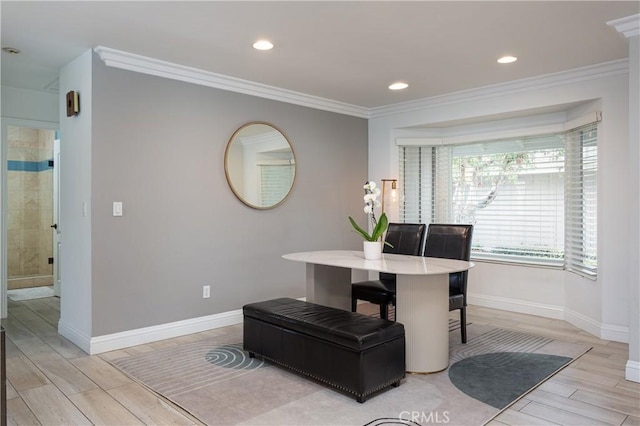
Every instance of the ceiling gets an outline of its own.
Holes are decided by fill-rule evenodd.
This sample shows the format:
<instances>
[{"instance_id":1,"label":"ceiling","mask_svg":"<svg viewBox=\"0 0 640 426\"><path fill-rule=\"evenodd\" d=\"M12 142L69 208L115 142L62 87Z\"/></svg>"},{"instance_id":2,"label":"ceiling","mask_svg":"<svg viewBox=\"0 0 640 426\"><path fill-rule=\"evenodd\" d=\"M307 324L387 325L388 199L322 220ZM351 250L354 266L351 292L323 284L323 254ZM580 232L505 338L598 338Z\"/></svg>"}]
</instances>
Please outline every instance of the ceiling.
<instances>
[{"instance_id":1,"label":"ceiling","mask_svg":"<svg viewBox=\"0 0 640 426\"><path fill-rule=\"evenodd\" d=\"M140 1L61 1L4 1L0 2L2 47L14 47L23 51L18 56L2 52L1 71L2 86L56 92L58 70L90 48L102 46L365 108L373 108L626 58L628 54L627 40L606 22L640 13L640 1L409 1L315 1L254 2L242 1ZM272 51L256 51L250 46L257 38L268 38L276 45ZM516 55L520 59L513 64L499 65L496 58L506 54ZM403 91L392 92L386 87L399 79L411 85Z\"/></svg>"}]
</instances>

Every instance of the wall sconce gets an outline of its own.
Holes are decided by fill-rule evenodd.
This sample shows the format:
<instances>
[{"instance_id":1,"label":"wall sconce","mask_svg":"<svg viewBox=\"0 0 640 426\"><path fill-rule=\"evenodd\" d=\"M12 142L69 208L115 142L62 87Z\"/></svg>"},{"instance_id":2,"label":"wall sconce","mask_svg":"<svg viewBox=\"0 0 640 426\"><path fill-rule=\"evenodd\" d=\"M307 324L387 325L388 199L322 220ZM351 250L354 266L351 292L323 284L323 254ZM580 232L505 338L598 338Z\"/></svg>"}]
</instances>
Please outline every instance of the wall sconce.
<instances>
[{"instance_id":1,"label":"wall sconce","mask_svg":"<svg viewBox=\"0 0 640 426\"><path fill-rule=\"evenodd\" d=\"M79 97L78 92L74 91L69 91L66 95L66 113L67 117L71 117L79 114Z\"/></svg>"},{"instance_id":2,"label":"wall sconce","mask_svg":"<svg viewBox=\"0 0 640 426\"><path fill-rule=\"evenodd\" d=\"M385 191L387 182L391 182L391 191L392 189L391 198L394 203L396 199L397 179L381 179L382 183L382 207L381 209L383 214L385 211Z\"/></svg>"}]
</instances>

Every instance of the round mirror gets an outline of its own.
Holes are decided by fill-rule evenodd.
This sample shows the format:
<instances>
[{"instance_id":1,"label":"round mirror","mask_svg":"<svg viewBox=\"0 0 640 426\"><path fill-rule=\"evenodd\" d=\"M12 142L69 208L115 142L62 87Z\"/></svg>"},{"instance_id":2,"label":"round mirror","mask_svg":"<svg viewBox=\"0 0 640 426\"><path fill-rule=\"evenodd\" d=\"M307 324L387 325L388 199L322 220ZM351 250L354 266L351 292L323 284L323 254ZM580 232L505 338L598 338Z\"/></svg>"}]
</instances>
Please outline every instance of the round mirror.
<instances>
[{"instance_id":1,"label":"round mirror","mask_svg":"<svg viewBox=\"0 0 640 426\"><path fill-rule=\"evenodd\" d=\"M295 159L291 145L282 132L270 124L261 122L252 122L244 125L234 132L227 145L225 153L225 174L230 187L234 194L245 204L255 209L268 209L276 207L284 201L290 192L294 182L296 170Z\"/></svg>"}]
</instances>

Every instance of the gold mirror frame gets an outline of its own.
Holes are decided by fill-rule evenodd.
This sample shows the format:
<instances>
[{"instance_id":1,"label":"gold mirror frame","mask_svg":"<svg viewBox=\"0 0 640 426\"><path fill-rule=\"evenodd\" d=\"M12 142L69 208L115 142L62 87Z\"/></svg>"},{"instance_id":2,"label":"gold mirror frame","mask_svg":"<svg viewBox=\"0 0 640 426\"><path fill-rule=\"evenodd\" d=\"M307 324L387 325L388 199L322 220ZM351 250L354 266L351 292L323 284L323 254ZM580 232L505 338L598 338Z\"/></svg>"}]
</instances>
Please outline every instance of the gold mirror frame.
<instances>
[{"instance_id":1,"label":"gold mirror frame","mask_svg":"<svg viewBox=\"0 0 640 426\"><path fill-rule=\"evenodd\" d=\"M224 160L225 175L230 188L236 197L246 205L252 208L262 210L272 209L282 204L287 198L291 192L295 181L297 167L292 145L282 131L270 123L256 121L244 124L233 133L226 146ZM273 186L272 191L263 192L264 175L269 173L276 176L279 182L284 183L282 187Z\"/></svg>"}]
</instances>

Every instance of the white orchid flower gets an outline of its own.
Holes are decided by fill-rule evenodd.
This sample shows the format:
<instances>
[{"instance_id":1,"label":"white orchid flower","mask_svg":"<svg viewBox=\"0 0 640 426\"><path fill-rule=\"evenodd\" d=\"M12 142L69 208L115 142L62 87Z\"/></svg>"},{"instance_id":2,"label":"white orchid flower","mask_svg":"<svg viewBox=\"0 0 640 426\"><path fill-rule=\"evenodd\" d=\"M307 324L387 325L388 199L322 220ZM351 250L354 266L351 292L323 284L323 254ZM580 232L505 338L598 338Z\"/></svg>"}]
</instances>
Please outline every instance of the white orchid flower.
<instances>
[{"instance_id":1,"label":"white orchid flower","mask_svg":"<svg viewBox=\"0 0 640 426\"><path fill-rule=\"evenodd\" d=\"M363 210L369 216L370 226L374 227L371 234L359 226L350 215L349 219L356 232L357 232L364 237L366 241L377 241L381 239L388 225L388 219L383 211L380 217L380 221L376 219L374 211L375 207L380 207L381 203L377 200L381 193L375 182L369 181L362 186L365 191L363 198L365 205Z\"/></svg>"}]
</instances>

